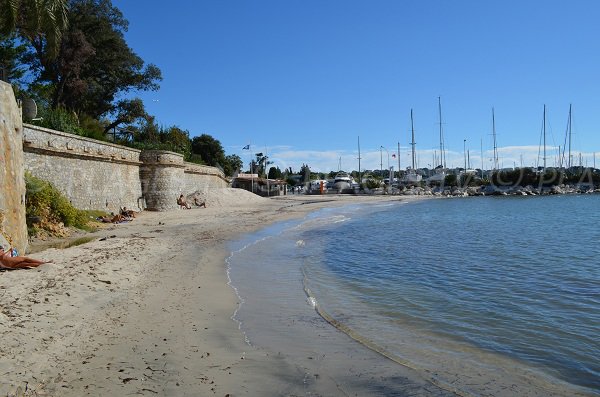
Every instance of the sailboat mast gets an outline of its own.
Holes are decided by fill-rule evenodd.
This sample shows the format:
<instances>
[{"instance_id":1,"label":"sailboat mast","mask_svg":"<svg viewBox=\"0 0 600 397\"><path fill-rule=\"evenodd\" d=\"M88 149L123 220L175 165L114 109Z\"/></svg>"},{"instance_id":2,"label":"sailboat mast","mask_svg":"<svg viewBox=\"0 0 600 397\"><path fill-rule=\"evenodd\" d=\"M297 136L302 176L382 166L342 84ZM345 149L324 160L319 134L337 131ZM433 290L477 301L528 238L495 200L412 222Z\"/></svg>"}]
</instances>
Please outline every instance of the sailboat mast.
<instances>
[{"instance_id":1,"label":"sailboat mast","mask_svg":"<svg viewBox=\"0 0 600 397\"><path fill-rule=\"evenodd\" d=\"M442 123L441 101L441 97L438 97L438 103L439 123L439 127L440 149L440 162L444 169L446 168L446 161L445 154L444 141Z\"/></svg>"},{"instance_id":2,"label":"sailboat mast","mask_svg":"<svg viewBox=\"0 0 600 397\"><path fill-rule=\"evenodd\" d=\"M497 142L496 138L495 119L495 111L493 107L492 110L492 117L493 137L493 152L494 160L493 158L494 164L494 170L498 170L498 159Z\"/></svg>"},{"instance_id":3,"label":"sailboat mast","mask_svg":"<svg viewBox=\"0 0 600 397\"><path fill-rule=\"evenodd\" d=\"M543 167L544 173L546 170L546 106L544 103L543 114Z\"/></svg>"},{"instance_id":4,"label":"sailboat mast","mask_svg":"<svg viewBox=\"0 0 600 397\"><path fill-rule=\"evenodd\" d=\"M411 122L412 140L411 144L412 148L412 167L413 171L416 169L415 164L416 160L415 147L415 140L414 129L413 114L413 110L411 107Z\"/></svg>"},{"instance_id":5,"label":"sailboat mast","mask_svg":"<svg viewBox=\"0 0 600 397\"><path fill-rule=\"evenodd\" d=\"M359 180L359 184L363 183L362 182L361 169L361 163L360 146L360 138L358 135L358 166Z\"/></svg>"},{"instance_id":6,"label":"sailboat mast","mask_svg":"<svg viewBox=\"0 0 600 397\"><path fill-rule=\"evenodd\" d=\"M568 163L568 168L570 168L572 164L571 163L571 152L572 132L572 107L571 103L569 107L568 128L568 140L569 138L568 145L568 160L567 165Z\"/></svg>"},{"instance_id":7,"label":"sailboat mast","mask_svg":"<svg viewBox=\"0 0 600 397\"><path fill-rule=\"evenodd\" d=\"M481 162L481 176L483 180L484 172L484 164L483 147L483 140L484 139L480 138L480 144Z\"/></svg>"}]
</instances>

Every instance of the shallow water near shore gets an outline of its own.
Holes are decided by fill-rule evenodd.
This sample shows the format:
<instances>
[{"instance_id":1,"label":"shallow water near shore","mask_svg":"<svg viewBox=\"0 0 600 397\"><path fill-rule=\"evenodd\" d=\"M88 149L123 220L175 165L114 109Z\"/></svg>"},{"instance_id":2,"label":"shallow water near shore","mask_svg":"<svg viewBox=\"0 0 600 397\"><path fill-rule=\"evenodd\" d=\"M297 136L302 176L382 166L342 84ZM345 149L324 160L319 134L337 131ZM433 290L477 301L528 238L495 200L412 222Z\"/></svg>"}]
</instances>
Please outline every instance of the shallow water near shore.
<instances>
[{"instance_id":1,"label":"shallow water near shore","mask_svg":"<svg viewBox=\"0 0 600 397\"><path fill-rule=\"evenodd\" d=\"M339 385L352 382L349 373L370 375L372 382L348 384L349 390L374 395L396 395L394 376L402 366L436 387L420 391L425 395L456 393L460 395L597 395L600 387L600 345L596 334L600 326L599 220L600 196L562 196L558 197L513 197L428 200L409 204L398 202L320 210L303 220L276 224L232 243L229 269L231 282L243 302L234 316L252 346L277 354L289 355L304 373L320 372ZM313 375L306 377L306 395L323 390Z\"/></svg>"}]
</instances>

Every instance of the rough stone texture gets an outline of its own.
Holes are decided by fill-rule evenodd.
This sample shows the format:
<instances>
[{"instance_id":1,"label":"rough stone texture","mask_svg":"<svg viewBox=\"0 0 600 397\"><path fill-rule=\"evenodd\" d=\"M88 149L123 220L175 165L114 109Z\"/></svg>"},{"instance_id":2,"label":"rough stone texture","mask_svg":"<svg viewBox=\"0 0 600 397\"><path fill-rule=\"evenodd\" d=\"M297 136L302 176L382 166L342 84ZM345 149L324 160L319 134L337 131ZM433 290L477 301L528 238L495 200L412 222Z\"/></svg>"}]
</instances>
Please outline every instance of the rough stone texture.
<instances>
[{"instance_id":1,"label":"rough stone texture","mask_svg":"<svg viewBox=\"0 0 600 397\"><path fill-rule=\"evenodd\" d=\"M140 175L143 194L146 201L147 209L157 211L163 211L177 208L176 200L180 194L182 186L184 170L183 156L172 152L156 150L143 151L140 157L143 163L140 170Z\"/></svg>"},{"instance_id":2,"label":"rough stone texture","mask_svg":"<svg viewBox=\"0 0 600 397\"><path fill-rule=\"evenodd\" d=\"M196 192L206 192L211 189L219 189L229 187L229 182L224 178L224 174L219 170L217 168L190 163L185 163L184 183L182 193L186 195Z\"/></svg>"},{"instance_id":3,"label":"rough stone texture","mask_svg":"<svg viewBox=\"0 0 600 397\"><path fill-rule=\"evenodd\" d=\"M22 147L23 126L21 119L21 111L16 102L12 88L9 84L0 81L0 229L4 232L0 234L0 244L6 248L10 245L8 239L12 240L13 246L21 252L25 252L28 241L25 214L25 184L23 170L24 161Z\"/></svg>"},{"instance_id":4,"label":"rough stone texture","mask_svg":"<svg viewBox=\"0 0 600 397\"><path fill-rule=\"evenodd\" d=\"M196 191L228 187L228 182L222 171L217 168L185 163L181 154L164 151L143 151L35 126L22 124L21 113L10 85L0 81L0 191L1 231L6 234L20 252L24 252L28 242L25 214L25 190L24 171L28 171L34 176L50 182L68 198L75 207L82 209L92 209L115 212L124 206L133 209L167 210L177 208L176 199L181 194L187 195ZM0 235L0 244L8 246L8 239Z\"/></svg>"},{"instance_id":5,"label":"rough stone texture","mask_svg":"<svg viewBox=\"0 0 600 397\"><path fill-rule=\"evenodd\" d=\"M138 150L35 126L26 125L24 135L25 169L34 176L50 182L68 198L75 207L82 209L97 209L115 213L121 207L140 210L144 208L139 172L140 162L140 151Z\"/></svg>"}]
</instances>

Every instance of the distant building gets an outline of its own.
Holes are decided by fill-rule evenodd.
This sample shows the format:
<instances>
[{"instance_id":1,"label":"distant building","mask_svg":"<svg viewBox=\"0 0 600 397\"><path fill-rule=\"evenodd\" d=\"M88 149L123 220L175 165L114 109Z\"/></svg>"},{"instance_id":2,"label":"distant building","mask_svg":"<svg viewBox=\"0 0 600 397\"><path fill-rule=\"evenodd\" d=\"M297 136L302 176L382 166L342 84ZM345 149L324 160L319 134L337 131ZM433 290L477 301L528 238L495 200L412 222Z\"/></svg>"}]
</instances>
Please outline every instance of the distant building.
<instances>
[{"instance_id":1,"label":"distant building","mask_svg":"<svg viewBox=\"0 0 600 397\"><path fill-rule=\"evenodd\" d=\"M259 178L258 174L239 174L232 180L232 188L240 188L264 197L269 197L285 195L287 194L287 182L283 180Z\"/></svg>"}]
</instances>

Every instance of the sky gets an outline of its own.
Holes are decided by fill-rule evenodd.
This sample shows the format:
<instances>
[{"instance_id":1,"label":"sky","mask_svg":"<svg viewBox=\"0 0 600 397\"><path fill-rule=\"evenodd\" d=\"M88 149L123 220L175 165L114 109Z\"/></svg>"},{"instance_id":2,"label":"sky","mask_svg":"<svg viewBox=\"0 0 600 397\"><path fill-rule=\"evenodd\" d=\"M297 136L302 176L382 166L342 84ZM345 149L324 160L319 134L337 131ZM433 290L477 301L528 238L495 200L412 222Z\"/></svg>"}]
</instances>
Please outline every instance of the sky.
<instances>
[{"instance_id":1,"label":"sky","mask_svg":"<svg viewBox=\"0 0 600 397\"><path fill-rule=\"evenodd\" d=\"M154 0L112 0L130 23L126 39L131 48L146 62L156 64L163 72L160 91L133 93L145 100L147 110L164 126L176 125L189 131L191 137L207 133L221 142L227 154L238 154L247 166L253 154L265 151L274 165L297 172L302 164L308 164L313 171L358 170L358 140L360 139L361 169L398 168L398 143L400 147L400 168L410 166L411 108L413 115L418 167L430 167L439 164L440 128L438 97L441 103L446 162L448 167L463 167L466 147L471 167L492 169L492 111L493 107L500 167L541 165L540 152L544 104L546 108L547 165L555 165L558 146L564 147L569 108L572 103L572 163L593 166L596 150L600 167L600 2L595 0L502 0L372 0L175 0L167 4Z\"/></svg>"}]
</instances>

